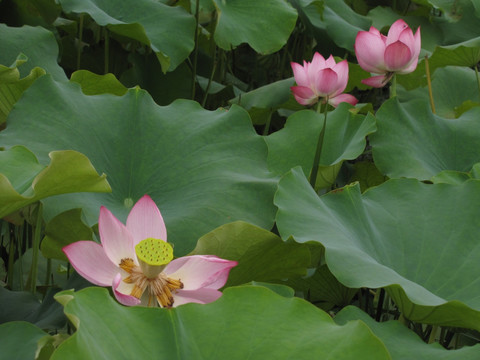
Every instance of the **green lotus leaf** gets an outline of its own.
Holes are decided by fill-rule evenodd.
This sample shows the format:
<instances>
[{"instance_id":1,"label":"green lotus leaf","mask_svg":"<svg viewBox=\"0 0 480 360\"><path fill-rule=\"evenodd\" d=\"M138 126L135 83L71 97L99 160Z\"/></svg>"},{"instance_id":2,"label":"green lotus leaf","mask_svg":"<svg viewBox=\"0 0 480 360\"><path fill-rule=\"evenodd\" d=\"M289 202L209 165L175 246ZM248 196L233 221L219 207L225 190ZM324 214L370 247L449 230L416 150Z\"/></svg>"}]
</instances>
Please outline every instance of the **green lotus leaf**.
<instances>
[{"instance_id":1,"label":"green lotus leaf","mask_svg":"<svg viewBox=\"0 0 480 360\"><path fill-rule=\"evenodd\" d=\"M242 220L267 229L272 227L275 210L272 201L277 181L267 169L267 148L262 137L256 135L247 112L236 105L229 110L206 111L197 103L181 99L166 107L157 106L145 91L131 88L123 97L108 95L84 96L77 83L56 83L47 75L36 81L26 92L9 116L6 129L0 133L0 143L9 146L19 143L26 144L44 164L49 152L56 149L72 149L86 154L98 170L106 173L113 190L112 194L63 195L44 202L44 212L47 221L63 211L82 207L87 226L97 224L100 206L104 205L124 222L132 205L145 194L149 194L156 202L166 222L170 242L175 243L175 255L179 256L192 250L199 237L225 223Z\"/></svg>"},{"instance_id":2,"label":"green lotus leaf","mask_svg":"<svg viewBox=\"0 0 480 360\"><path fill-rule=\"evenodd\" d=\"M382 173L392 178L401 177L411 177L423 180L428 180L442 171L447 170L466 172L470 171L475 163L480 162L480 128L477 123L480 115L480 108L475 107L464 113L457 119L452 120L433 114L427 99L412 100L406 103L401 103L396 99L390 99L383 104L376 114L378 131L370 136L375 164Z\"/></svg>"},{"instance_id":3,"label":"green lotus leaf","mask_svg":"<svg viewBox=\"0 0 480 360\"><path fill-rule=\"evenodd\" d=\"M480 345L476 345L471 347L466 347L456 350L447 350L437 343L427 344L413 332L397 321L389 321L379 323L375 321L367 314L358 308L353 306L348 306L337 313L334 319L337 324L344 325L351 321L360 320L367 324L374 334L379 337L386 346L393 359L404 360L418 359L427 360L477 360L480 352Z\"/></svg>"},{"instance_id":4,"label":"green lotus leaf","mask_svg":"<svg viewBox=\"0 0 480 360\"><path fill-rule=\"evenodd\" d=\"M2 350L0 356L3 359L14 360L35 359L37 350L39 346L38 344L41 340L41 339L46 337L51 338L48 334L39 328L27 322L18 321L16 322L12 322L0 324L0 347Z\"/></svg>"},{"instance_id":5,"label":"green lotus leaf","mask_svg":"<svg viewBox=\"0 0 480 360\"><path fill-rule=\"evenodd\" d=\"M127 91L127 88L111 73L103 75L95 74L87 70L80 70L73 73L70 80L74 82L79 83L81 87L84 94L89 95L94 95L108 93L120 96L124 95Z\"/></svg>"},{"instance_id":6,"label":"green lotus leaf","mask_svg":"<svg viewBox=\"0 0 480 360\"><path fill-rule=\"evenodd\" d=\"M46 224L45 231L45 236L41 243L41 250L44 257L68 261L68 260L62 250L63 247L80 240L93 240L93 233L91 228L84 224L81 218L81 209L72 209L58 215Z\"/></svg>"},{"instance_id":7,"label":"green lotus leaf","mask_svg":"<svg viewBox=\"0 0 480 360\"><path fill-rule=\"evenodd\" d=\"M390 359L385 347L368 329L363 322L351 322L344 326L337 326L329 315L301 299L281 296L264 287L254 286L240 286L226 289L222 297L214 303L204 305L188 304L172 309L166 309L120 306L103 288L88 288L77 292L65 291L57 294L57 298L65 307L65 312L77 327L77 332L59 346L51 359L94 359L149 358L154 354L157 359L295 359L329 358L342 359Z\"/></svg>"},{"instance_id":8,"label":"green lotus leaf","mask_svg":"<svg viewBox=\"0 0 480 360\"><path fill-rule=\"evenodd\" d=\"M50 152L48 155L52 162L46 167L39 164L34 154L23 146L15 146L5 151L0 151L0 168L2 172L0 176L0 219L32 203L50 196L74 192L107 192L111 190L105 175L99 176L88 159L82 154L72 150Z\"/></svg>"},{"instance_id":9,"label":"green lotus leaf","mask_svg":"<svg viewBox=\"0 0 480 360\"><path fill-rule=\"evenodd\" d=\"M480 329L480 280L477 275L480 270L478 239L478 219L476 213L480 199L480 182L475 180L458 185L440 184L428 185L413 179L392 179L361 194L358 184L347 186L335 192L318 197L299 168L295 168L281 179L274 203L278 206L277 225L283 239L293 236L297 242L319 241L325 248L325 260L330 270L339 281L351 288L369 287L374 288L386 287L388 292L407 319L424 323Z\"/></svg>"},{"instance_id":10,"label":"green lotus leaf","mask_svg":"<svg viewBox=\"0 0 480 360\"><path fill-rule=\"evenodd\" d=\"M257 52L263 54L269 54L279 50L287 41L294 28L297 18L297 14L294 8L285 0L214 0L217 10L217 24L214 37L217 45L224 50L229 50L243 43L247 43Z\"/></svg>"},{"instance_id":11,"label":"green lotus leaf","mask_svg":"<svg viewBox=\"0 0 480 360\"><path fill-rule=\"evenodd\" d=\"M216 255L221 258L238 261L238 265L231 270L226 286L238 285L253 281L266 281L275 280L306 275L307 269L311 263L310 252L307 245L290 242L285 242L275 234L250 224L240 221L224 225L199 238L197 245L191 254L206 254Z\"/></svg>"},{"instance_id":12,"label":"green lotus leaf","mask_svg":"<svg viewBox=\"0 0 480 360\"><path fill-rule=\"evenodd\" d=\"M318 188L330 186L334 182L343 160L356 159L363 151L366 143L365 137L376 130L374 117L370 114L366 116L356 115L350 112L351 105L342 102L336 109L328 114L323 149L319 163L321 167L317 184ZM323 125L324 115L311 110L303 110L295 113L288 118L284 128L270 135L265 138L269 147L268 162L270 169L277 174L281 175L296 166L301 165L306 175L310 174L320 131Z\"/></svg>"},{"instance_id":13,"label":"green lotus leaf","mask_svg":"<svg viewBox=\"0 0 480 360\"><path fill-rule=\"evenodd\" d=\"M20 74L17 68L11 69L0 64L0 124L4 123L10 111L21 96L22 94L36 79L45 74L44 70L37 67L32 70L29 75L22 79L19 78Z\"/></svg>"},{"instance_id":14,"label":"green lotus leaf","mask_svg":"<svg viewBox=\"0 0 480 360\"><path fill-rule=\"evenodd\" d=\"M29 26L17 27L9 27L4 24L0 24L0 47L2 50L0 53L0 64L9 65L13 63L19 54L24 54L27 60L19 69L21 78L25 78L37 67L41 68L58 80L65 80L66 76L63 70L57 63L58 53L58 46L53 33L41 27L33 27Z\"/></svg>"},{"instance_id":15,"label":"green lotus leaf","mask_svg":"<svg viewBox=\"0 0 480 360\"><path fill-rule=\"evenodd\" d=\"M447 170L441 172L435 176L431 179L433 183L439 183L460 184L471 179L480 179L480 163L475 164L470 172L463 172Z\"/></svg>"},{"instance_id":16,"label":"green lotus leaf","mask_svg":"<svg viewBox=\"0 0 480 360\"><path fill-rule=\"evenodd\" d=\"M193 16L189 14L181 7L172 7L157 1L145 0L125 0L120 3L114 0L58 0L65 12L70 13L88 13L98 25L105 26L114 33L136 40L151 47L155 52L162 66L163 72L174 69L187 58L194 46L194 37L195 21Z\"/></svg>"}]
</instances>

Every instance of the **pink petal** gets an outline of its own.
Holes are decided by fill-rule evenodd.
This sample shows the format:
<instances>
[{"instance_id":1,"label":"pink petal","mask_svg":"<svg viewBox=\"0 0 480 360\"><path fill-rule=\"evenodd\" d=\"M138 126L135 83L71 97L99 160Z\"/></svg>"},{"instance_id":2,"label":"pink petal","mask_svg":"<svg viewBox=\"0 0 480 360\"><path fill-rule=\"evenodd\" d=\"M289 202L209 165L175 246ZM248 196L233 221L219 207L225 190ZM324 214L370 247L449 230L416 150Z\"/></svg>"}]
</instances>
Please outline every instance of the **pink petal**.
<instances>
[{"instance_id":1,"label":"pink petal","mask_svg":"<svg viewBox=\"0 0 480 360\"><path fill-rule=\"evenodd\" d=\"M379 76L375 76L365 79L361 80L361 82L369 86L377 88L380 88L384 86L389 82L387 81L385 81L385 75L381 75Z\"/></svg>"},{"instance_id":2,"label":"pink petal","mask_svg":"<svg viewBox=\"0 0 480 360\"><path fill-rule=\"evenodd\" d=\"M353 95L347 94L342 94L332 98L329 98L329 104L330 104L335 107L336 107L342 102L346 102L354 106L358 103L358 99L356 99Z\"/></svg>"},{"instance_id":3,"label":"pink petal","mask_svg":"<svg viewBox=\"0 0 480 360\"><path fill-rule=\"evenodd\" d=\"M338 77L337 81L337 85L338 87L334 94L332 94L333 97L337 96L337 95L342 93L345 89L347 85L348 81L348 75L349 71L348 64L347 60L343 60L338 63L332 68L336 73Z\"/></svg>"},{"instance_id":4,"label":"pink petal","mask_svg":"<svg viewBox=\"0 0 480 360\"><path fill-rule=\"evenodd\" d=\"M119 271L118 267L113 263L110 260L105 253L104 248L99 244L93 241L78 241L66 246L62 249L65 254L76 271L83 277L95 285L104 286L111 286L112 280Z\"/></svg>"},{"instance_id":5,"label":"pink petal","mask_svg":"<svg viewBox=\"0 0 480 360\"><path fill-rule=\"evenodd\" d=\"M106 254L114 264L120 264L121 260L127 258L136 259L132 235L130 233L127 229L109 210L102 206L100 210L99 221L99 233L104 250Z\"/></svg>"},{"instance_id":6,"label":"pink petal","mask_svg":"<svg viewBox=\"0 0 480 360\"><path fill-rule=\"evenodd\" d=\"M318 71L325 68L326 64L325 60L322 55L317 52L316 52L313 57L312 61L308 66L307 71L307 75L309 79L311 85L315 84L316 75Z\"/></svg>"},{"instance_id":7,"label":"pink petal","mask_svg":"<svg viewBox=\"0 0 480 360\"><path fill-rule=\"evenodd\" d=\"M411 63L405 68L402 70L396 72L399 74L407 74L412 72L416 69L418 62L418 57L417 57L413 59L412 63Z\"/></svg>"},{"instance_id":8,"label":"pink petal","mask_svg":"<svg viewBox=\"0 0 480 360\"><path fill-rule=\"evenodd\" d=\"M179 279L184 285L183 290L195 290L206 287L213 289L217 289L221 287L226 283L230 269L238 264L236 261L231 261L212 256L195 255L179 258L174 260L167 265L163 272L170 277L175 279Z\"/></svg>"},{"instance_id":9,"label":"pink petal","mask_svg":"<svg viewBox=\"0 0 480 360\"><path fill-rule=\"evenodd\" d=\"M221 292L215 289L205 288L201 288L203 289L193 290L194 291L178 290L174 295L174 300L173 307L174 307L188 303L197 303L204 304L212 302L218 299L222 294Z\"/></svg>"},{"instance_id":10,"label":"pink petal","mask_svg":"<svg viewBox=\"0 0 480 360\"><path fill-rule=\"evenodd\" d=\"M415 48L415 40L412 31L408 28L407 28L400 33L398 41L402 42L403 43L409 47L411 54L414 54Z\"/></svg>"},{"instance_id":11,"label":"pink petal","mask_svg":"<svg viewBox=\"0 0 480 360\"><path fill-rule=\"evenodd\" d=\"M399 40L400 35L405 29L409 29L411 33L411 30L405 22L404 20L400 19L399 19L392 24L388 32L386 44L387 46Z\"/></svg>"},{"instance_id":12,"label":"pink petal","mask_svg":"<svg viewBox=\"0 0 480 360\"><path fill-rule=\"evenodd\" d=\"M133 237L133 244L135 245L147 238L153 238L167 241L167 232L163 218L158 208L153 200L148 195L144 195L134 206L129 213L126 224L127 229Z\"/></svg>"},{"instance_id":13,"label":"pink petal","mask_svg":"<svg viewBox=\"0 0 480 360\"><path fill-rule=\"evenodd\" d=\"M385 62L387 70L394 72L399 71L403 69L408 66L412 58L412 54L408 46L398 40L397 42L388 45L385 51Z\"/></svg>"},{"instance_id":14,"label":"pink petal","mask_svg":"<svg viewBox=\"0 0 480 360\"><path fill-rule=\"evenodd\" d=\"M338 78L337 73L333 70L329 68L321 69L317 74L316 84L316 89L317 95L321 97L325 97L334 93L338 88Z\"/></svg>"},{"instance_id":15,"label":"pink petal","mask_svg":"<svg viewBox=\"0 0 480 360\"><path fill-rule=\"evenodd\" d=\"M122 277L120 273L118 273L113 280L112 284L112 288L115 296L117 300L118 301L122 304L128 306L133 306L138 305L142 302L137 298L130 295L127 295L120 292L117 289L120 284L121 280L122 282Z\"/></svg>"},{"instance_id":16,"label":"pink petal","mask_svg":"<svg viewBox=\"0 0 480 360\"><path fill-rule=\"evenodd\" d=\"M291 90L297 102L301 104L302 105L310 105L316 102L317 101L317 97L314 93L309 87L299 86L292 86Z\"/></svg>"},{"instance_id":17,"label":"pink petal","mask_svg":"<svg viewBox=\"0 0 480 360\"><path fill-rule=\"evenodd\" d=\"M293 62L291 62L291 66L293 71L294 77L297 84L297 85L302 86L309 87L310 83L308 78L304 67L297 63Z\"/></svg>"},{"instance_id":18,"label":"pink petal","mask_svg":"<svg viewBox=\"0 0 480 360\"><path fill-rule=\"evenodd\" d=\"M381 73L385 72L384 54L385 50L385 44L381 37L370 32L361 31L357 34L354 46L358 63L364 70L373 73Z\"/></svg>"},{"instance_id":19,"label":"pink petal","mask_svg":"<svg viewBox=\"0 0 480 360\"><path fill-rule=\"evenodd\" d=\"M334 55L330 55L330 56L325 62L325 67L328 68L333 68L336 64L335 60L333 56Z\"/></svg>"}]
</instances>

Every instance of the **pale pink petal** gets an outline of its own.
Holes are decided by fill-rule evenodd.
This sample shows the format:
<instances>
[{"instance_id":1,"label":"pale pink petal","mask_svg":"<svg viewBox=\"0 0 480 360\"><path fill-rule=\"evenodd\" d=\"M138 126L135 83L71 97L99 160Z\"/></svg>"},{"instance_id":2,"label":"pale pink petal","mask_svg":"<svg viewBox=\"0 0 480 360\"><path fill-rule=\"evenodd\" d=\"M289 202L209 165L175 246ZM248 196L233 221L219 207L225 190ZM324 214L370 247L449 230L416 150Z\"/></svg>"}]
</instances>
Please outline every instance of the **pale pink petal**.
<instances>
[{"instance_id":1,"label":"pale pink petal","mask_svg":"<svg viewBox=\"0 0 480 360\"><path fill-rule=\"evenodd\" d=\"M167 241L167 232L163 218L158 208L153 200L148 195L144 195L134 206L129 213L126 224L127 229L133 237L133 241L134 245L147 238L152 238Z\"/></svg>"},{"instance_id":2,"label":"pale pink petal","mask_svg":"<svg viewBox=\"0 0 480 360\"><path fill-rule=\"evenodd\" d=\"M396 72L399 74L407 74L412 72L416 69L418 62L418 57L415 57L409 65L405 68L402 70Z\"/></svg>"},{"instance_id":3,"label":"pale pink petal","mask_svg":"<svg viewBox=\"0 0 480 360\"><path fill-rule=\"evenodd\" d=\"M325 60L322 55L317 52L316 51L313 58L311 63L309 64L307 70L306 68L308 79L309 77L310 84L314 86L315 82L316 74L317 74L319 70L324 69L326 66Z\"/></svg>"},{"instance_id":4,"label":"pale pink petal","mask_svg":"<svg viewBox=\"0 0 480 360\"><path fill-rule=\"evenodd\" d=\"M347 94L342 94L332 98L329 98L329 104L330 104L335 107L336 107L342 102L346 102L354 106L358 103L358 99L356 99L353 95Z\"/></svg>"},{"instance_id":5,"label":"pale pink petal","mask_svg":"<svg viewBox=\"0 0 480 360\"><path fill-rule=\"evenodd\" d=\"M417 57L419 56L421 49L421 38L420 27L418 27L417 31L414 36L414 48L413 57L419 58Z\"/></svg>"},{"instance_id":6,"label":"pale pink petal","mask_svg":"<svg viewBox=\"0 0 480 360\"><path fill-rule=\"evenodd\" d=\"M122 304L128 306L132 306L139 305L141 301L137 298L130 295L127 295L122 293L117 290L119 285L122 280L122 277L120 273L118 273L113 280L112 284L112 288L115 296L117 300L118 301Z\"/></svg>"},{"instance_id":7,"label":"pale pink petal","mask_svg":"<svg viewBox=\"0 0 480 360\"><path fill-rule=\"evenodd\" d=\"M62 249L73 267L80 275L95 285L104 286L111 286L112 282L119 269L106 255L102 246L94 241L78 241L66 246Z\"/></svg>"},{"instance_id":8,"label":"pale pink petal","mask_svg":"<svg viewBox=\"0 0 480 360\"><path fill-rule=\"evenodd\" d=\"M408 28L411 32L411 30L405 22L404 20L400 19L399 19L392 24L388 32L386 44L387 46L399 40L400 35L404 30Z\"/></svg>"},{"instance_id":9,"label":"pale pink petal","mask_svg":"<svg viewBox=\"0 0 480 360\"><path fill-rule=\"evenodd\" d=\"M316 102L317 100L317 96L309 87L299 86L292 86L291 90L296 100L296 101L302 105L310 105Z\"/></svg>"},{"instance_id":10,"label":"pale pink petal","mask_svg":"<svg viewBox=\"0 0 480 360\"><path fill-rule=\"evenodd\" d=\"M218 289L226 283L230 269L238 264L236 261L231 261L212 256L194 255L180 258L174 260L167 265L163 272L171 278L180 280L184 285L183 290L196 290L205 287Z\"/></svg>"},{"instance_id":11,"label":"pale pink petal","mask_svg":"<svg viewBox=\"0 0 480 360\"><path fill-rule=\"evenodd\" d=\"M326 60L325 61L325 67L327 68L331 68L335 67L336 63L334 58L333 55L329 55L331 56Z\"/></svg>"},{"instance_id":12,"label":"pale pink petal","mask_svg":"<svg viewBox=\"0 0 480 360\"><path fill-rule=\"evenodd\" d=\"M372 87L379 88L383 87L384 86L389 82L384 80L386 80L386 79L385 75L381 75L379 76L375 76L365 79L361 80L362 83Z\"/></svg>"},{"instance_id":13,"label":"pale pink petal","mask_svg":"<svg viewBox=\"0 0 480 360\"><path fill-rule=\"evenodd\" d=\"M381 73L385 72L384 54L385 50L385 44L381 37L365 31L361 31L357 34L354 46L358 64L366 71L373 73Z\"/></svg>"},{"instance_id":14,"label":"pale pink petal","mask_svg":"<svg viewBox=\"0 0 480 360\"><path fill-rule=\"evenodd\" d=\"M297 84L297 85L302 86L309 87L310 83L308 78L304 67L297 63L293 62L291 62L291 66L293 71L294 77Z\"/></svg>"},{"instance_id":15,"label":"pale pink petal","mask_svg":"<svg viewBox=\"0 0 480 360\"><path fill-rule=\"evenodd\" d=\"M120 222L109 210L102 206L100 210L99 221L99 231L101 242L106 254L114 264L120 264L121 260L127 258L136 259L132 236L123 223Z\"/></svg>"},{"instance_id":16,"label":"pale pink petal","mask_svg":"<svg viewBox=\"0 0 480 360\"><path fill-rule=\"evenodd\" d=\"M411 54L414 54L415 50L415 41L414 36L411 30L412 29L407 28L403 31L402 31L399 37L398 41L402 42L403 43L409 47Z\"/></svg>"},{"instance_id":17,"label":"pale pink petal","mask_svg":"<svg viewBox=\"0 0 480 360\"><path fill-rule=\"evenodd\" d=\"M387 70L394 72L399 71L408 66L412 58L412 54L408 46L398 40L397 42L388 45L385 51L385 62Z\"/></svg>"},{"instance_id":18,"label":"pale pink petal","mask_svg":"<svg viewBox=\"0 0 480 360\"><path fill-rule=\"evenodd\" d=\"M348 73L349 71L348 64L347 60L343 60L338 63L332 68L336 73L338 77L337 82L337 89L333 95L332 93L332 97L334 97L342 93L345 89L347 85L348 81Z\"/></svg>"},{"instance_id":19,"label":"pale pink petal","mask_svg":"<svg viewBox=\"0 0 480 360\"><path fill-rule=\"evenodd\" d=\"M333 70L329 68L321 69L317 74L316 85L316 90L317 94L321 97L325 97L332 94L337 90L338 86L338 78L337 73Z\"/></svg>"},{"instance_id":20,"label":"pale pink petal","mask_svg":"<svg viewBox=\"0 0 480 360\"><path fill-rule=\"evenodd\" d=\"M376 36L381 36L381 34L378 29L374 28L376 27L371 26L368 32L369 32Z\"/></svg>"},{"instance_id":21,"label":"pale pink petal","mask_svg":"<svg viewBox=\"0 0 480 360\"><path fill-rule=\"evenodd\" d=\"M221 292L215 289L205 288L189 291L183 290L179 290L173 295L174 299L173 307L179 306L188 303L196 303L205 304L210 303L218 299L222 294Z\"/></svg>"}]
</instances>

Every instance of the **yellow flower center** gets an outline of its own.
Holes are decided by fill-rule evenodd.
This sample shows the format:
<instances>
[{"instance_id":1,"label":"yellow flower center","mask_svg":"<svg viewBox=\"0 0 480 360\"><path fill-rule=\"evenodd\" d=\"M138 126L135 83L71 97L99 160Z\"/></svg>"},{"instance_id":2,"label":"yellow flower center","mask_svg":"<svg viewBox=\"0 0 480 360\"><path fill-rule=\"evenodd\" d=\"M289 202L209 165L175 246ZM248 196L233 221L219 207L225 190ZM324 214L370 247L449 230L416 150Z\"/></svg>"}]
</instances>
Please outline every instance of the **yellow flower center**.
<instances>
[{"instance_id":1,"label":"yellow flower center","mask_svg":"<svg viewBox=\"0 0 480 360\"><path fill-rule=\"evenodd\" d=\"M135 297L141 299L146 290L148 290L148 306L155 306L155 298L161 307L171 307L174 302L173 294L179 289L183 289L183 283L178 279L171 279L162 272L165 267L173 258L173 247L168 243L160 239L147 238L136 245L135 250L140 266L136 265L133 259L126 258L121 260L119 266L129 274L123 281L129 284L135 284L130 295Z\"/></svg>"}]
</instances>

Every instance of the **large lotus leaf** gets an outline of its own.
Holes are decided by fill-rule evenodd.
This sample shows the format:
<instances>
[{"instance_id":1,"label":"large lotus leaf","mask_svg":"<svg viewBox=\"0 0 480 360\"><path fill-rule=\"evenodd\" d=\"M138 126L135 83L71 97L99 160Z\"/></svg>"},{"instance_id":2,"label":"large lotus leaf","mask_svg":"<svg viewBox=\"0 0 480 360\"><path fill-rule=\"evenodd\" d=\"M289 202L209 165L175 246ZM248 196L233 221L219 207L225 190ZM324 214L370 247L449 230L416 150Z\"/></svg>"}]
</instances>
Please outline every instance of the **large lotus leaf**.
<instances>
[{"instance_id":1,"label":"large lotus leaf","mask_svg":"<svg viewBox=\"0 0 480 360\"><path fill-rule=\"evenodd\" d=\"M45 229L45 236L41 243L41 250L44 257L68 261L67 257L62 250L63 247L80 240L93 240L93 230L81 221L81 209L72 209L58 215L46 224Z\"/></svg>"},{"instance_id":2,"label":"large lotus leaf","mask_svg":"<svg viewBox=\"0 0 480 360\"><path fill-rule=\"evenodd\" d=\"M480 329L480 280L478 276L480 269L478 239L478 219L477 212L480 201L480 182L476 180L466 182L461 185L437 184L433 185L425 184L413 179L393 179L367 191L362 196L358 184L345 187L339 191L318 197L299 168L295 168L281 179L274 203L278 206L277 225L282 238L294 237L297 242L318 241L325 247L325 260L332 273L345 285L353 288L368 287L373 288L386 287L406 318L420 322Z\"/></svg>"},{"instance_id":3,"label":"large lotus leaf","mask_svg":"<svg viewBox=\"0 0 480 360\"><path fill-rule=\"evenodd\" d=\"M0 24L0 48L2 49L0 53L0 64L10 66L15 60L20 53L24 54L29 60L19 68L20 74L22 78L27 77L36 66L46 70L46 72L52 75L56 80L62 80L67 79L64 72L57 62L58 52L58 46L53 33L41 27L32 27L28 26L18 27L9 27L4 24Z\"/></svg>"},{"instance_id":4,"label":"large lotus leaf","mask_svg":"<svg viewBox=\"0 0 480 360\"><path fill-rule=\"evenodd\" d=\"M310 252L307 245L290 242L284 242L278 235L244 222L234 222L220 227L201 237L198 241L197 245L192 254L207 254L216 255L221 258L238 261L238 265L231 270L226 286L238 285L253 281L264 281L277 280L305 275L311 261Z\"/></svg>"},{"instance_id":5,"label":"large lotus leaf","mask_svg":"<svg viewBox=\"0 0 480 360\"><path fill-rule=\"evenodd\" d=\"M266 158L267 148L262 137L256 135L246 111L235 105L229 110L206 111L196 102L179 100L166 107L157 106L145 90L131 89L122 97L107 94L86 97L75 83L57 83L45 75L28 89L7 120L7 129L0 133L0 143L10 146L17 143L27 144L43 164L49 151L56 149L73 149L85 153L97 169L106 173L113 190L112 194L85 194L74 196L63 196L44 202L44 212L48 219L70 208L83 208L88 226L97 223L100 206L104 205L124 222L132 206L143 194L149 194L157 203L166 222L170 241L175 244L176 256L192 250L197 238L223 224L237 220L243 220L268 229L273 225L274 211L272 200L276 182L267 169Z\"/></svg>"},{"instance_id":6,"label":"large lotus leaf","mask_svg":"<svg viewBox=\"0 0 480 360\"><path fill-rule=\"evenodd\" d=\"M302 166L305 174L310 174L320 132L323 125L324 115L311 110L303 110L295 113L288 118L285 127L265 138L269 147L268 162L270 169L280 175L298 165ZM332 177L325 182L326 186L333 182L340 167L335 168L334 165L341 164L342 160L354 159L363 152L366 142L365 137L376 130L375 120L372 115L363 116L354 114L350 111L351 105L342 102L336 109L328 114L323 147L319 163L323 167L323 171L334 170Z\"/></svg>"},{"instance_id":7,"label":"large lotus leaf","mask_svg":"<svg viewBox=\"0 0 480 360\"><path fill-rule=\"evenodd\" d=\"M221 49L229 50L243 43L247 43L257 52L263 54L269 54L279 50L287 41L296 23L297 14L294 8L285 0L215 0L217 11L217 25L214 37L217 44Z\"/></svg>"},{"instance_id":8,"label":"large lotus leaf","mask_svg":"<svg viewBox=\"0 0 480 360\"><path fill-rule=\"evenodd\" d=\"M95 359L150 358L154 353L156 359L310 359L390 359L385 347L368 329L363 322L351 322L344 326L337 326L329 315L301 299L281 296L266 288L257 286L244 286L227 288L222 297L215 302L207 305L189 304L171 309L165 309L121 306L110 297L105 289L89 288L78 292L66 291L58 294L57 299L65 305L65 313L77 327L77 331L56 350L51 359Z\"/></svg>"},{"instance_id":9,"label":"large lotus leaf","mask_svg":"<svg viewBox=\"0 0 480 360\"><path fill-rule=\"evenodd\" d=\"M79 83L81 86L83 93L87 95L94 95L107 93L114 94L119 96L123 95L127 92L127 88L111 73L103 75L99 75L91 72L87 70L80 70L73 73L70 80Z\"/></svg>"},{"instance_id":10,"label":"large lotus leaf","mask_svg":"<svg viewBox=\"0 0 480 360\"><path fill-rule=\"evenodd\" d=\"M375 321L367 314L358 308L353 306L348 306L337 313L334 319L337 324L343 325L351 321L360 320L367 324L374 334L379 337L386 346L393 359L398 360L409 360L413 359L432 360L475 360L479 358L480 348L479 344L471 347L467 347L457 350L447 350L437 343L427 344L413 332L397 321L390 321L379 323Z\"/></svg>"},{"instance_id":11,"label":"large lotus leaf","mask_svg":"<svg viewBox=\"0 0 480 360\"><path fill-rule=\"evenodd\" d=\"M460 184L471 179L480 179L480 163L475 164L470 172L463 172L447 170L441 172L437 175L430 180L434 183L439 183Z\"/></svg>"},{"instance_id":12,"label":"large lotus leaf","mask_svg":"<svg viewBox=\"0 0 480 360\"><path fill-rule=\"evenodd\" d=\"M0 65L0 125L5 121L8 114L22 94L37 78L45 74L44 70L38 67L33 69L32 70L29 75L22 79L20 79L20 72L18 68L28 60L24 54L20 54L11 66Z\"/></svg>"},{"instance_id":13,"label":"large lotus leaf","mask_svg":"<svg viewBox=\"0 0 480 360\"><path fill-rule=\"evenodd\" d=\"M189 14L181 7L172 7L157 1L149 0L124 0L120 2L115 0L58 0L65 12L88 13L100 26L105 26L113 32L139 41L149 46L155 51L164 71L173 70L188 57L194 46L194 37L195 21L193 16Z\"/></svg>"},{"instance_id":14,"label":"large lotus leaf","mask_svg":"<svg viewBox=\"0 0 480 360\"><path fill-rule=\"evenodd\" d=\"M16 360L35 359L37 350L40 342L42 338L51 336L42 330L27 322L19 321L17 322L13 322L2 324L0 326L0 346L1 350L0 355L0 359L5 360Z\"/></svg>"},{"instance_id":15,"label":"large lotus leaf","mask_svg":"<svg viewBox=\"0 0 480 360\"><path fill-rule=\"evenodd\" d=\"M434 101L435 112L438 116L454 119L475 106L479 106L480 95L479 84L476 78L475 71L466 67L450 66L437 69L432 80L432 89ZM404 91L399 87L398 96L401 102L408 101L414 99L423 99L429 102L428 88L425 86L412 91Z\"/></svg>"},{"instance_id":16,"label":"large lotus leaf","mask_svg":"<svg viewBox=\"0 0 480 360\"><path fill-rule=\"evenodd\" d=\"M447 119L432 113L428 100L422 99L401 103L396 99L390 99L383 104L376 114L378 131L370 137L375 163L380 171L392 178L399 177L411 177L423 180L427 180L444 170L451 170L467 172L471 170L473 165L480 161L480 128L477 123L480 116L480 107L473 108L463 114L457 119Z\"/></svg>"},{"instance_id":17,"label":"large lotus leaf","mask_svg":"<svg viewBox=\"0 0 480 360\"><path fill-rule=\"evenodd\" d=\"M0 151L0 195L0 219L27 205L50 196L75 192L107 192L111 190L104 173L100 177L88 159L82 154L72 150L50 152L48 155L52 162L46 167L39 164L35 155L23 146L15 146L5 151Z\"/></svg>"}]
</instances>

